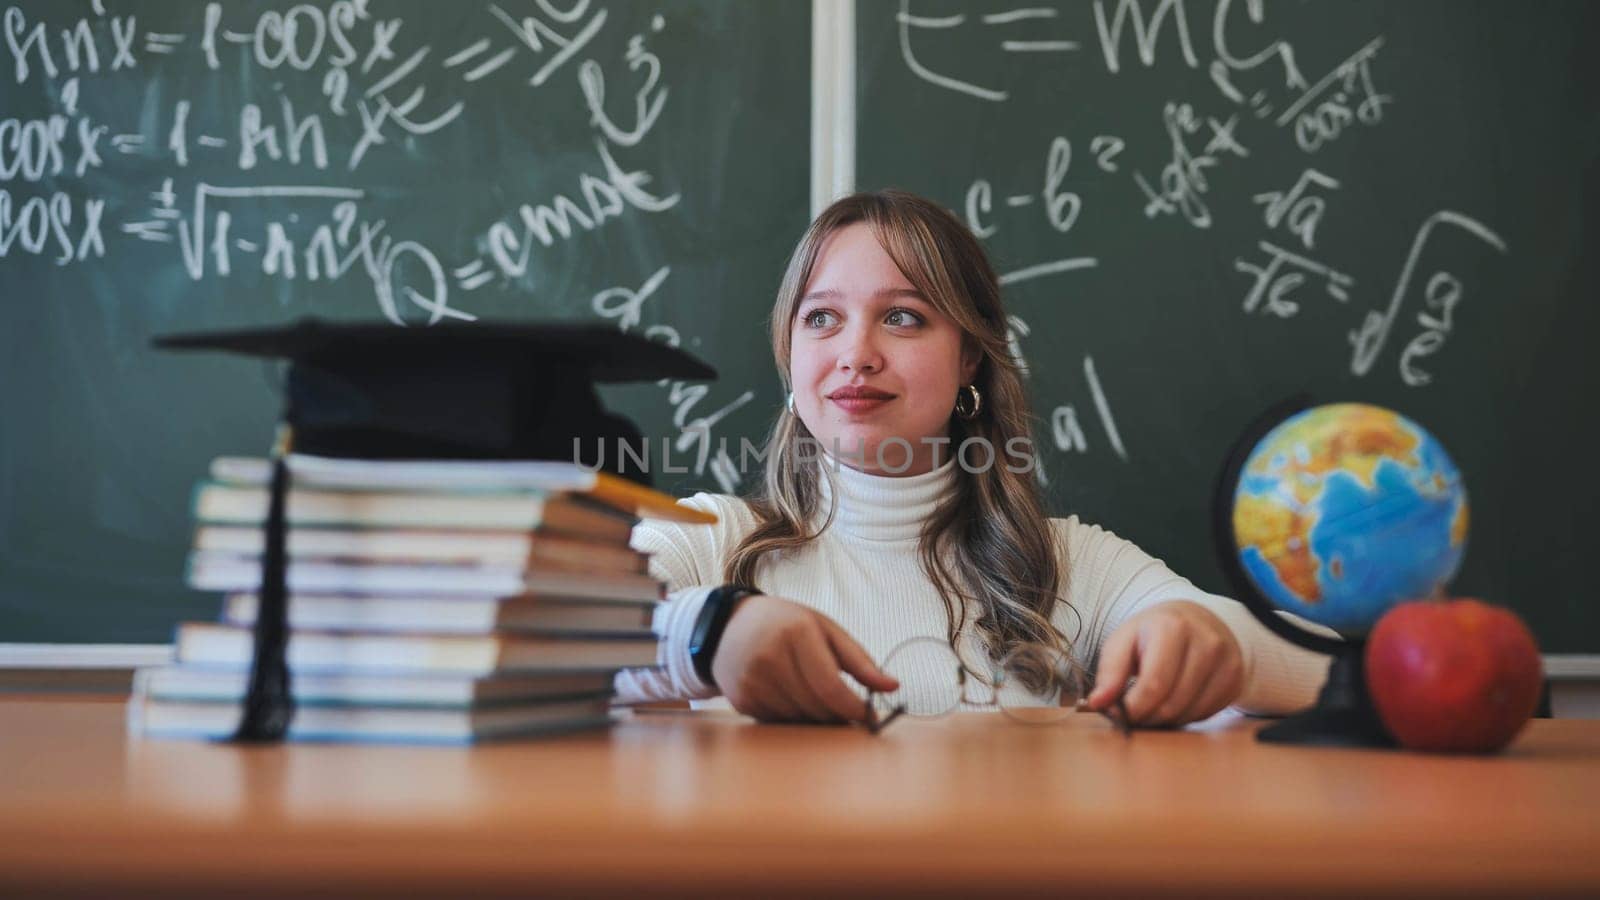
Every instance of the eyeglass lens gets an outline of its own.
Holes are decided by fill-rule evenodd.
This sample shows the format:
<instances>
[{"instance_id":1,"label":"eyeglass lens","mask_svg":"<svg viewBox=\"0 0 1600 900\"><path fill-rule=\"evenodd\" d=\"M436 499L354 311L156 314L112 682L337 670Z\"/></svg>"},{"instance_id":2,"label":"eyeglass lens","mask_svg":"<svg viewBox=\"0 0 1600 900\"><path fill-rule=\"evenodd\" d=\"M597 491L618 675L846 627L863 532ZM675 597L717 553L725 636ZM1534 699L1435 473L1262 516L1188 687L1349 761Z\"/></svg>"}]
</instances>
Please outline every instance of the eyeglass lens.
<instances>
[{"instance_id":1,"label":"eyeglass lens","mask_svg":"<svg viewBox=\"0 0 1600 900\"><path fill-rule=\"evenodd\" d=\"M998 706L1010 719L1037 724L1060 721L1084 706L1091 685L1085 670L1070 654L1059 648L1023 643L1012 650L997 664L991 663L987 682L970 672L950 646L938 638L912 638L890 651L880 668L902 684L895 692L868 694L874 733L902 715L929 717L946 715L964 703L979 706ZM1116 714L1101 712L1126 734L1130 728L1121 697L1117 697Z\"/></svg>"}]
</instances>

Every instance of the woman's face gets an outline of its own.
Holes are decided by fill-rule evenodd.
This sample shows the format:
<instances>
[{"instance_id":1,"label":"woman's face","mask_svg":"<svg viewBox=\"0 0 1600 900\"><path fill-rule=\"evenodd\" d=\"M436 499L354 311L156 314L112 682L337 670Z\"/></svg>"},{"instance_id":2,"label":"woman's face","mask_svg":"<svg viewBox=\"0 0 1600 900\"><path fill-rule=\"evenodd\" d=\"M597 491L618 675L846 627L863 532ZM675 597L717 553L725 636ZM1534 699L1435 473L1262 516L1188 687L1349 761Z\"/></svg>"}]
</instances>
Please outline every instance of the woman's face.
<instances>
[{"instance_id":1,"label":"woman's face","mask_svg":"<svg viewBox=\"0 0 1600 900\"><path fill-rule=\"evenodd\" d=\"M945 438L958 389L972 380L977 368L977 352L963 353L962 331L917 291L862 222L835 230L824 241L791 327L792 345L790 368L796 413L828 453L837 450L843 463L879 474L915 475L933 469L935 447L923 438ZM948 460L954 448L940 447L937 461Z\"/></svg>"}]
</instances>

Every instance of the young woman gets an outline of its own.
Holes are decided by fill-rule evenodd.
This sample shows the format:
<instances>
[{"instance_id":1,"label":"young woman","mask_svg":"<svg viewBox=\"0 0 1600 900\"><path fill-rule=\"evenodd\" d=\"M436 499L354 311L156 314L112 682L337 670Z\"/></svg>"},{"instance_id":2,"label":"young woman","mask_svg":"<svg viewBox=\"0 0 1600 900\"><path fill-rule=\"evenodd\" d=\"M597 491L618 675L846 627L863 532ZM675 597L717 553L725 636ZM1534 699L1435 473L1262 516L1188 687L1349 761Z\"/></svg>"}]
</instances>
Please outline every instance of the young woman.
<instances>
[{"instance_id":1,"label":"young woman","mask_svg":"<svg viewBox=\"0 0 1600 900\"><path fill-rule=\"evenodd\" d=\"M892 191L841 198L816 218L795 249L772 310L771 337L777 367L791 394L768 440L764 486L748 499L701 493L681 502L717 514L714 527L646 521L635 528L633 546L652 554L652 572L670 591L655 620L662 642L662 669L624 671L616 682L620 702L724 696L740 712L768 721L858 722L870 716L860 686L883 693L900 687L877 663L910 638L934 638L948 645L971 671L987 673L1021 643L1059 647L1096 674L1090 707L1105 710L1123 691L1126 714L1135 724L1178 725L1210 716L1231 704L1251 713L1286 713L1311 704L1328 660L1277 640L1237 602L1202 592L1130 543L1076 518L1047 518L1032 463L1031 413L1017 361L1010 355L997 278L975 236L951 213L917 196ZM1029 685L1012 678L999 686L1001 702L1028 702ZM949 676L913 667L896 671L906 681Z\"/></svg>"}]
</instances>

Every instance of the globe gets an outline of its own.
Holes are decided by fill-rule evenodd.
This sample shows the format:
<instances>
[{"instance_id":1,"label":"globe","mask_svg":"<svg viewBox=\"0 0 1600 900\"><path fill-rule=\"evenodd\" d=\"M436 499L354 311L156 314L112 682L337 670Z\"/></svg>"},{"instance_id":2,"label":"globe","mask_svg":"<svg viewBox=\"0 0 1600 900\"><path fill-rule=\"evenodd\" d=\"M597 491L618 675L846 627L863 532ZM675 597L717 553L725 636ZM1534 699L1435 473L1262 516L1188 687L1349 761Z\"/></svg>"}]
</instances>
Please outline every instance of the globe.
<instances>
[{"instance_id":1,"label":"globe","mask_svg":"<svg viewBox=\"0 0 1600 900\"><path fill-rule=\"evenodd\" d=\"M1462 562L1468 523L1468 502L1460 474L1440 444L1416 423L1390 410L1366 404L1344 403L1313 407L1289 417L1268 432L1246 456L1233 497L1232 522L1239 560L1249 581L1276 607L1326 626L1349 638L1363 636L1383 613L1397 603L1441 593Z\"/></svg>"}]
</instances>

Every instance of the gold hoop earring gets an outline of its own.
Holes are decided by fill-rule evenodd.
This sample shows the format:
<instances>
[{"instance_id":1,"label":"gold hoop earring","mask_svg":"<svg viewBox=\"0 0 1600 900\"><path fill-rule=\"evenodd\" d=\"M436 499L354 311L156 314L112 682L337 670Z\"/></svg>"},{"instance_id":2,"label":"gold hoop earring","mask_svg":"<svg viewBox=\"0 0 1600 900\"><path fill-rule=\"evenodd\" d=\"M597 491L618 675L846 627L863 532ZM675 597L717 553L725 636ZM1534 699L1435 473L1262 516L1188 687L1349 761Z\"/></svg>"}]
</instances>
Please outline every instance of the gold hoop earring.
<instances>
[{"instance_id":1,"label":"gold hoop earring","mask_svg":"<svg viewBox=\"0 0 1600 900\"><path fill-rule=\"evenodd\" d=\"M955 412L961 419L968 420L976 418L982 408L982 398L981 394L974 384L965 386L959 390L955 405ZM962 391L970 391L970 401L967 394L962 393ZM964 407L963 401L969 401Z\"/></svg>"}]
</instances>

